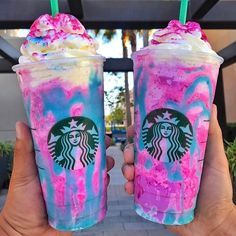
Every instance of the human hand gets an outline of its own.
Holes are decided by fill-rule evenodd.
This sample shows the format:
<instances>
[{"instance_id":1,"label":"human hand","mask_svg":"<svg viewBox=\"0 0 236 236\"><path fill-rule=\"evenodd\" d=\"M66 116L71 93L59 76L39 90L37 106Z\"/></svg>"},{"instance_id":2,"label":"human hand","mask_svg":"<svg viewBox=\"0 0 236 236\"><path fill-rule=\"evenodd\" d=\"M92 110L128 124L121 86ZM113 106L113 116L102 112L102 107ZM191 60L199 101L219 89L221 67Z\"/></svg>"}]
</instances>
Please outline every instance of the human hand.
<instances>
[{"instance_id":1,"label":"human hand","mask_svg":"<svg viewBox=\"0 0 236 236\"><path fill-rule=\"evenodd\" d=\"M232 188L227 159L225 155L222 138L222 134L217 119L217 110L215 105L213 105L209 130L209 134L205 157L204 166L198 200L195 212L195 218L190 224L179 226L167 226L171 231L180 235L204 236L207 235L233 235L236 231L231 227L235 227L236 215L236 211L235 206L232 201ZM134 186L133 182L134 178L134 155L133 144L128 144L124 152L124 159L125 163L122 169L124 177L128 180L125 184L126 193L133 194L134 190ZM134 128L130 127L128 131L128 136L134 136Z\"/></svg>"},{"instance_id":2,"label":"human hand","mask_svg":"<svg viewBox=\"0 0 236 236\"><path fill-rule=\"evenodd\" d=\"M36 165L34 157L34 152L32 138L28 126L21 122L17 122L16 127L16 141L14 155L14 161L13 170L6 202L0 216L0 232L1 236L18 236L22 235L27 236L56 236L71 235L71 232L60 232L52 228L48 223L46 210L42 194ZM114 165L114 161L111 157L107 157L107 166L108 172ZM110 139L106 137L106 142L107 148L110 144ZM108 176L108 184L109 182L109 174Z\"/></svg>"}]
</instances>

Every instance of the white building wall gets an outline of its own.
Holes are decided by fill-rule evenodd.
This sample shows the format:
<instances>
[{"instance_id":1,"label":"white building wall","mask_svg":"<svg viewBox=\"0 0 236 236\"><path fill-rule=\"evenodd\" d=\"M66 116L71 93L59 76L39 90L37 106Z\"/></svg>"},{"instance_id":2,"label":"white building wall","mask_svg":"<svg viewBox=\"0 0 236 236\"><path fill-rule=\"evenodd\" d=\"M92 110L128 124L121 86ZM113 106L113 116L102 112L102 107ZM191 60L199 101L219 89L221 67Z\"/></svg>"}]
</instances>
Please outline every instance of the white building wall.
<instances>
[{"instance_id":1,"label":"white building wall","mask_svg":"<svg viewBox=\"0 0 236 236\"><path fill-rule=\"evenodd\" d=\"M236 70L236 63L233 64L223 69L223 77L224 89L226 108L226 113L227 123L236 123ZM236 30L205 30L206 33L209 41L213 48L217 52L226 47L232 43L236 41Z\"/></svg>"},{"instance_id":2,"label":"white building wall","mask_svg":"<svg viewBox=\"0 0 236 236\"><path fill-rule=\"evenodd\" d=\"M5 140L15 140L15 125L16 121L21 120L26 122L26 116L24 110L22 99L22 98L18 84L15 74L0 74L0 141Z\"/></svg>"}]
</instances>

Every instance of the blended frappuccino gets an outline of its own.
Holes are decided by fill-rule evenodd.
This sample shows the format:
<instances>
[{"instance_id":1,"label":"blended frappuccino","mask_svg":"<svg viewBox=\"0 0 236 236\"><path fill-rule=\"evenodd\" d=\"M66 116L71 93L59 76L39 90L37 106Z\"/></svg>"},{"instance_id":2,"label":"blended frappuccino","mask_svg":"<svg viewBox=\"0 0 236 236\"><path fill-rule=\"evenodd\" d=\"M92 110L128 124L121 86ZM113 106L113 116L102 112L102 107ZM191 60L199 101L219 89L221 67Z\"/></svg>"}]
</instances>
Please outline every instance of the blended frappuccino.
<instances>
[{"instance_id":1,"label":"blended frappuccino","mask_svg":"<svg viewBox=\"0 0 236 236\"><path fill-rule=\"evenodd\" d=\"M134 62L135 124L136 135L135 140L135 208L137 213L147 219L158 223L174 225L186 224L193 220L195 207L200 183L208 132L211 110L215 92L219 67L223 60L212 49L199 25L193 21L183 25L178 20L172 20L165 29L157 30L154 34L149 46L136 52L132 56Z\"/></svg>"},{"instance_id":2,"label":"blended frappuccino","mask_svg":"<svg viewBox=\"0 0 236 236\"><path fill-rule=\"evenodd\" d=\"M97 47L96 41L90 37L83 26L75 17L65 14L58 14L54 17L47 15L41 16L34 22L26 39L21 48L22 55L19 60L19 65L12 67L17 74L24 101L26 111L33 138L37 164L48 215L49 223L58 230L75 230L87 228L102 220L106 213L106 178L104 113L103 102L103 66L104 58L96 53Z\"/></svg>"}]
</instances>

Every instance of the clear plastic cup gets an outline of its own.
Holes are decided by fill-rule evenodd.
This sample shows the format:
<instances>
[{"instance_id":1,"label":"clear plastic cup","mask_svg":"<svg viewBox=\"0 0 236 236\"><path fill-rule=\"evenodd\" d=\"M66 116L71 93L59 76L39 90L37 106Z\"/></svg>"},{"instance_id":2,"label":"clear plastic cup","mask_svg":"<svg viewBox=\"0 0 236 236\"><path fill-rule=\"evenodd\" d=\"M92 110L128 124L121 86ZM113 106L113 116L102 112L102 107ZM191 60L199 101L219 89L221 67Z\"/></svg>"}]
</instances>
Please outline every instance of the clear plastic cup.
<instances>
[{"instance_id":1,"label":"clear plastic cup","mask_svg":"<svg viewBox=\"0 0 236 236\"><path fill-rule=\"evenodd\" d=\"M151 221L169 225L179 225L186 224L192 221L194 217L194 210L196 203L201 177L208 134L208 130L212 105L216 86L218 73L220 65L223 61L221 57L207 53L198 52L192 52L187 50L155 49L155 47L148 47L137 52L132 55L134 63L135 123L135 207L137 214Z\"/></svg>"},{"instance_id":2,"label":"clear plastic cup","mask_svg":"<svg viewBox=\"0 0 236 236\"><path fill-rule=\"evenodd\" d=\"M90 227L100 221L105 217L107 207L106 204L107 195L106 186L106 172L105 149L104 136L105 138L104 117L103 88L103 66L104 58L100 56L90 56L86 57L58 59L17 65L12 68L17 74L19 83L22 93L29 124L32 133L37 164L41 185L46 206L50 225L58 230L71 231L82 229Z\"/></svg>"}]
</instances>

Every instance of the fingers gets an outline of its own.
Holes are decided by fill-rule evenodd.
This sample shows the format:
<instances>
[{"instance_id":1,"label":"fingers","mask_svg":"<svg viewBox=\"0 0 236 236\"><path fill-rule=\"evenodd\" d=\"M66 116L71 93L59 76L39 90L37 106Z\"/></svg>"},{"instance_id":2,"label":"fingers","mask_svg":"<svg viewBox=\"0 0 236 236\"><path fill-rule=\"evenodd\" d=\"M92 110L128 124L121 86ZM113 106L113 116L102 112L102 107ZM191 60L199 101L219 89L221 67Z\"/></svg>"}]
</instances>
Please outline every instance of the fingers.
<instances>
[{"instance_id":1,"label":"fingers","mask_svg":"<svg viewBox=\"0 0 236 236\"><path fill-rule=\"evenodd\" d=\"M124 176L128 181L125 183L124 187L126 192L131 195L132 194L134 193L134 182L133 184L134 178L134 172L135 174L134 165L134 145L132 142L125 147L124 154L124 164L122 167L122 172ZM134 128L134 126L130 126L127 131L128 138L129 140L134 137L135 133Z\"/></svg>"},{"instance_id":2,"label":"fingers","mask_svg":"<svg viewBox=\"0 0 236 236\"><path fill-rule=\"evenodd\" d=\"M125 190L128 194L133 194L134 192L134 175L135 171L134 169L134 165L129 165L125 164L124 166L123 164L122 170L123 176L128 180L125 184L124 186Z\"/></svg>"},{"instance_id":3,"label":"fingers","mask_svg":"<svg viewBox=\"0 0 236 236\"><path fill-rule=\"evenodd\" d=\"M134 148L133 144L128 144L125 149L124 152L124 165L122 167L122 172L125 178L129 181L133 181L134 179Z\"/></svg>"},{"instance_id":4,"label":"fingers","mask_svg":"<svg viewBox=\"0 0 236 236\"><path fill-rule=\"evenodd\" d=\"M113 158L109 156L106 157L107 167L107 172L109 172L114 166L115 162ZM110 176L111 175L107 174L106 183L107 188L110 182Z\"/></svg>"},{"instance_id":5,"label":"fingers","mask_svg":"<svg viewBox=\"0 0 236 236\"><path fill-rule=\"evenodd\" d=\"M106 186L107 188L110 182L110 176L111 175L107 174L106 182Z\"/></svg>"},{"instance_id":6,"label":"fingers","mask_svg":"<svg viewBox=\"0 0 236 236\"><path fill-rule=\"evenodd\" d=\"M122 172L125 178L129 181L133 181L134 179L134 165L123 165L122 168Z\"/></svg>"},{"instance_id":7,"label":"fingers","mask_svg":"<svg viewBox=\"0 0 236 236\"><path fill-rule=\"evenodd\" d=\"M32 177L37 175L37 170L34 157L34 152L32 139L30 131L27 125L22 122L17 122L16 125L16 140L14 152L14 159L13 168L12 179L14 180L18 180L22 181L27 179L28 177L29 181Z\"/></svg>"},{"instance_id":8,"label":"fingers","mask_svg":"<svg viewBox=\"0 0 236 236\"><path fill-rule=\"evenodd\" d=\"M110 146L111 142L111 138L110 137L106 135L105 137L105 141L106 147L107 148Z\"/></svg>"},{"instance_id":9,"label":"fingers","mask_svg":"<svg viewBox=\"0 0 236 236\"><path fill-rule=\"evenodd\" d=\"M222 133L217 119L217 108L213 103L211 117L209 128L209 133L206 151L205 162L215 166L222 165L222 167L226 167L227 169L227 160L225 155L223 141L222 137Z\"/></svg>"},{"instance_id":10,"label":"fingers","mask_svg":"<svg viewBox=\"0 0 236 236\"><path fill-rule=\"evenodd\" d=\"M125 191L129 194L131 195L134 194L134 185L133 181L129 181L125 183Z\"/></svg>"},{"instance_id":11,"label":"fingers","mask_svg":"<svg viewBox=\"0 0 236 236\"><path fill-rule=\"evenodd\" d=\"M109 156L106 157L107 168L107 172L109 172L114 166L115 162L113 158ZM110 146L111 142L111 138L107 136L105 136L105 140L106 148L108 148ZM110 176L111 175L107 174L106 185L107 186L109 185L110 181Z\"/></svg>"},{"instance_id":12,"label":"fingers","mask_svg":"<svg viewBox=\"0 0 236 236\"><path fill-rule=\"evenodd\" d=\"M133 144L129 144L125 147L124 154L124 162L127 164L133 164L134 162L134 146Z\"/></svg>"},{"instance_id":13,"label":"fingers","mask_svg":"<svg viewBox=\"0 0 236 236\"><path fill-rule=\"evenodd\" d=\"M107 167L107 171L110 171L114 166L115 162L113 158L109 156L106 157Z\"/></svg>"}]
</instances>

